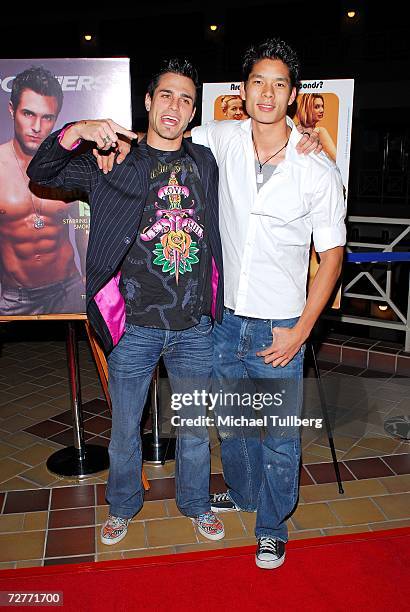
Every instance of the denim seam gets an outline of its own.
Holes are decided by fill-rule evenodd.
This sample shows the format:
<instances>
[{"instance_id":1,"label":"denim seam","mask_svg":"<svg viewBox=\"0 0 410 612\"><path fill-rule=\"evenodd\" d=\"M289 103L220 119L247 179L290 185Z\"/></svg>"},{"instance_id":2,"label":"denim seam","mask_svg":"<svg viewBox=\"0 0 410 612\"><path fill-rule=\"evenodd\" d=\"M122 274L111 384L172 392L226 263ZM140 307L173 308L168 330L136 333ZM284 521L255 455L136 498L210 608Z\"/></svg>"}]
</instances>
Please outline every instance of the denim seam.
<instances>
[{"instance_id":1,"label":"denim seam","mask_svg":"<svg viewBox=\"0 0 410 612\"><path fill-rule=\"evenodd\" d=\"M298 479L299 469L300 455L298 445L298 440L294 440L294 455L298 458L297 469L294 470L294 476L292 486L292 508L290 512L292 512L295 505L297 501L298 495Z\"/></svg>"},{"instance_id":2,"label":"denim seam","mask_svg":"<svg viewBox=\"0 0 410 612\"><path fill-rule=\"evenodd\" d=\"M241 438L241 444L243 449L244 455L246 458L247 477L248 485L248 499L251 499L252 491L252 481L251 474L252 476L252 471L249 458L249 453L248 455L247 450L243 434L243 430L240 432L242 433ZM250 510L249 506L244 510Z\"/></svg>"}]
</instances>

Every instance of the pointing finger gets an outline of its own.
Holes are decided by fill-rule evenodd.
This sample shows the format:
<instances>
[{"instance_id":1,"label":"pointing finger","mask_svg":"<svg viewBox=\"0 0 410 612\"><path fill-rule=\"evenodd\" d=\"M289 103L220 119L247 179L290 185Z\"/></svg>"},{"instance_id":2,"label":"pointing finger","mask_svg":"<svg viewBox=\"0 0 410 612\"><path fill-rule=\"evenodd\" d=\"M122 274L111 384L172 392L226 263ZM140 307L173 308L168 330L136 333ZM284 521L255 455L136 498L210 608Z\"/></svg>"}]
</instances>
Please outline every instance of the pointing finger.
<instances>
[{"instance_id":1,"label":"pointing finger","mask_svg":"<svg viewBox=\"0 0 410 612\"><path fill-rule=\"evenodd\" d=\"M115 122L111 120L108 120L109 123L112 130L116 132L117 134L121 134L131 139L138 139L138 135L132 131L128 130Z\"/></svg>"}]
</instances>

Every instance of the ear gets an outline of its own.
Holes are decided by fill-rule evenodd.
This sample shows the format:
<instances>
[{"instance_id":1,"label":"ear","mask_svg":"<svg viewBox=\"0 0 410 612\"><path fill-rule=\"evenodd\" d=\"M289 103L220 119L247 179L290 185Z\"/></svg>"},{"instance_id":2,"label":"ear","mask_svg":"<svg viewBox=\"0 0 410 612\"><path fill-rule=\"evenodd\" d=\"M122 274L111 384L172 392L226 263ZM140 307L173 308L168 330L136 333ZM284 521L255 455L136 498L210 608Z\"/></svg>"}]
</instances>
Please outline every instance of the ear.
<instances>
[{"instance_id":1,"label":"ear","mask_svg":"<svg viewBox=\"0 0 410 612\"><path fill-rule=\"evenodd\" d=\"M147 93L146 92L145 99L145 107L147 111L150 111L151 105L151 98L149 94Z\"/></svg>"},{"instance_id":2,"label":"ear","mask_svg":"<svg viewBox=\"0 0 410 612\"><path fill-rule=\"evenodd\" d=\"M189 124L190 123L195 115L196 111L196 107L194 107L190 118L189 120Z\"/></svg>"},{"instance_id":3,"label":"ear","mask_svg":"<svg viewBox=\"0 0 410 612\"><path fill-rule=\"evenodd\" d=\"M9 101L8 105L8 109L11 116L14 121L14 107L11 101Z\"/></svg>"},{"instance_id":4,"label":"ear","mask_svg":"<svg viewBox=\"0 0 410 612\"><path fill-rule=\"evenodd\" d=\"M290 106L294 101L296 97L297 92L296 91L296 87L293 87L291 93L288 103L288 106Z\"/></svg>"},{"instance_id":5,"label":"ear","mask_svg":"<svg viewBox=\"0 0 410 612\"><path fill-rule=\"evenodd\" d=\"M246 93L245 82L241 82L240 85L240 96L243 101L247 100L246 99Z\"/></svg>"}]
</instances>

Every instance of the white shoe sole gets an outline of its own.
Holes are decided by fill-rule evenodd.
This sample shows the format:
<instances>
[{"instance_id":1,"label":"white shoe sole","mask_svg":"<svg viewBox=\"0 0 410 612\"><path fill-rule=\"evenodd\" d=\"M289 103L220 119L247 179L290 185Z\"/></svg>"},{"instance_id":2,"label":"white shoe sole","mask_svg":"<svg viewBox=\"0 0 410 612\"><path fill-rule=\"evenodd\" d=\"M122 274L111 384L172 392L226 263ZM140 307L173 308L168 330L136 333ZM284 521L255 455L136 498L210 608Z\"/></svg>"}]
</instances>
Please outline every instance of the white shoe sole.
<instances>
[{"instance_id":1,"label":"white shoe sole","mask_svg":"<svg viewBox=\"0 0 410 612\"><path fill-rule=\"evenodd\" d=\"M211 505L211 510L215 513L232 512L236 512L240 510L236 507L232 508L218 508Z\"/></svg>"},{"instance_id":2,"label":"white shoe sole","mask_svg":"<svg viewBox=\"0 0 410 612\"><path fill-rule=\"evenodd\" d=\"M191 518L192 521L197 528L200 533L207 539L215 541L223 539L225 535L224 529L221 533L213 535L208 533L199 526L194 519Z\"/></svg>"},{"instance_id":3,"label":"white shoe sole","mask_svg":"<svg viewBox=\"0 0 410 612\"><path fill-rule=\"evenodd\" d=\"M286 552L281 558L273 561L260 560L255 554L255 560L256 564L259 568L266 569L274 569L281 566L284 562L285 560Z\"/></svg>"},{"instance_id":4,"label":"white shoe sole","mask_svg":"<svg viewBox=\"0 0 410 612\"><path fill-rule=\"evenodd\" d=\"M118 543L125 538L126 534L127 536L127 531L125 531L125 532L116 538L106 538L102 535L102 531L100 534L101 542L105 545L113 545Z\"/></svg>"}]
</instances>

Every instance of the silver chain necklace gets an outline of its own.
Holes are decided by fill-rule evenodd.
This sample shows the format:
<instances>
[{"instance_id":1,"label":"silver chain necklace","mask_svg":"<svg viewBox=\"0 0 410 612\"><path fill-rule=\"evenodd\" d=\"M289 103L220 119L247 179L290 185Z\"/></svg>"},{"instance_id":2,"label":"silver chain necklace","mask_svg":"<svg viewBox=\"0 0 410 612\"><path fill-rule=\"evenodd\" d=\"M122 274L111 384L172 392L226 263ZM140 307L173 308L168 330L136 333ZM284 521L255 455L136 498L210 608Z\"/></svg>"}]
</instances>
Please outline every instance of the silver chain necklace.
<instances>
[{"instance_id":1,"label":"silver chain necklace","mask_svg":"<svg viewBox=\"0 0 410 612\"><path fill-rule=\"evenodd\" d=\"M285 144L277 151L262 163L260 161L256 145L254 139L253 132L252 135L252 140L256 155L259 166L259 171L257 174L256 179L258 184L262 184L263 182L263 174L262 170L264 165L284 149L287 145L289 141L289 137L287 140Z\"/></svg>"},{"instance_id":2,"label":"silver chain necklace","mask_svg":"<svg viewBox=\"0 0 410 612\"><path fill-rule=\"evenodd\" d=\"M32 207L34 215L33 227L36 229L41 229L45 227L45 223L44 219L41 215L41 207L42 201L40 198L40 207L38 211L37 210L34 203L34 197L27 184L25 176L18 159L14 146L13 142L11 143L15 159L22 177L24 183L30 195L31 199Z\"/></svg>"}]
</instances>

